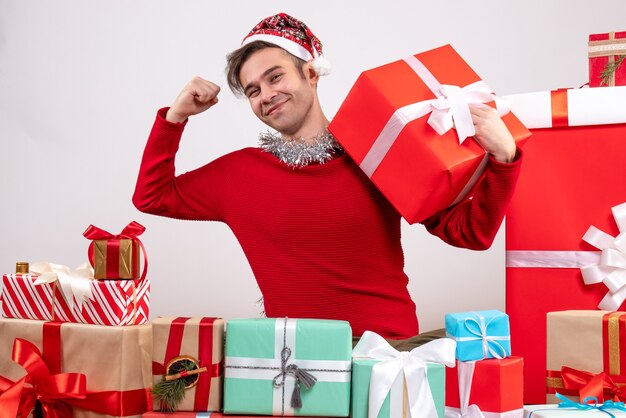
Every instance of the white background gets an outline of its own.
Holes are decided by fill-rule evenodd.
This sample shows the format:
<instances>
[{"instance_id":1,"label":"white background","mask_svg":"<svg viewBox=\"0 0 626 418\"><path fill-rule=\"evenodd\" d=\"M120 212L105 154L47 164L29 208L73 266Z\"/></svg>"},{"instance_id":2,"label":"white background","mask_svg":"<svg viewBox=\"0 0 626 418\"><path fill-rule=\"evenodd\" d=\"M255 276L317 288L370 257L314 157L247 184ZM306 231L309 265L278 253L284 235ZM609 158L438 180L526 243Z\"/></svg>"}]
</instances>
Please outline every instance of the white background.
<instances>
[{"instance_id":1,"label":"white background","mask_svg":"<svg viewBox=\"0 0 626 418\"><path fill-rule=\"evenodd\" d=\"M13 272L15 261L51 261L75 267L86 259L88 241L80 234L91 223L117 234L132 219L148 227L142 238L149 254L152 301L151 315L258 317L260 309L255 303L260 295L245 256L228 227L220 223L180 221L138 213L131 201L142 151L157 109L170 104L188 79L198 74L223 86L219 105L189 122L177 160L177 172L186 172L231 150L254 145L262 126L252 115L245 100L235 98L226 88L224 73L225 54L238 47L242 38L260 19L283 10L306 22L324 43L326 55L334 65L333 75L323 78L318 89L327 116L331 118L361 71L450 42L491 87L500 95L583 85L588 80L586 51L588 34L626 30L626 1L493 0L473 1L304 1L116 0L60 0L56 1L0 0L0 187L2 202L0 217L0 271ZM504 227L489 251L475 252L451 248L428 234L421 225L403 225L403 238L410 288L423 331L442 326L445 312L494 308L504 310Z\"/></svg>"}]
</instances>

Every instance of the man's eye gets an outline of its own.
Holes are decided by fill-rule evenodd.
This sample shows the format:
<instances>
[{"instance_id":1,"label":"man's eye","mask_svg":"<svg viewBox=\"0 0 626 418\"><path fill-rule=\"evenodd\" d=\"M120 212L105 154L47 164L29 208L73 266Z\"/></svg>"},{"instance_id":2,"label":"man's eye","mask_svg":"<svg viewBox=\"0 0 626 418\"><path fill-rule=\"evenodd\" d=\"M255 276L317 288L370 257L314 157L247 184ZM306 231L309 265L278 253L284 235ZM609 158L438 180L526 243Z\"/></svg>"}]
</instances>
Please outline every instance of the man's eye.
<instances>
[{"instance_id":1,"label":"man's eye","mask_svg":"<svg viewBox=\"0 0 626 418\"><path fill-rule=\"evenodd\" d=\"M271 79L272 82L276 81L281 78L282 74L276 74L272 76Z\"/></svg>"},{"instance_id":2,"label":"man's eye","mask_svg":"<svg viewBox=\"0 0 626 418\"><path fill-rule=\"evenodd\" d=\"M257 96L259 91L258 89L253 89L248 92L248 98L252 98Z\"/></svg>"}]
</instances>

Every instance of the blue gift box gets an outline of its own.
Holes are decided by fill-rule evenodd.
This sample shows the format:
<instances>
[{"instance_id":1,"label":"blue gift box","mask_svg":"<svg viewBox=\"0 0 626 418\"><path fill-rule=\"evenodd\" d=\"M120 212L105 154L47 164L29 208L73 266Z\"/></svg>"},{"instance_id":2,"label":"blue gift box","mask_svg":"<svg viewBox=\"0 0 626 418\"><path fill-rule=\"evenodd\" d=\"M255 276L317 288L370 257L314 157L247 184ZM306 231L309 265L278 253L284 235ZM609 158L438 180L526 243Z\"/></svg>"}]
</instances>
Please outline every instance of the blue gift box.
<instances>
[{"instance_id":1,"label":"blue gift box","mask_svg":"<svg viewBox=\"0 0 626 418\"><path fill-rule=\"evenodd\" d=\"M496 310L486 310L473 312L451 313L445 315L446 334L457 342L456 358L461 361L481 360L488 358L503 358L511 356L509 317L504 313Z\"/></svg>"}]
</instances>

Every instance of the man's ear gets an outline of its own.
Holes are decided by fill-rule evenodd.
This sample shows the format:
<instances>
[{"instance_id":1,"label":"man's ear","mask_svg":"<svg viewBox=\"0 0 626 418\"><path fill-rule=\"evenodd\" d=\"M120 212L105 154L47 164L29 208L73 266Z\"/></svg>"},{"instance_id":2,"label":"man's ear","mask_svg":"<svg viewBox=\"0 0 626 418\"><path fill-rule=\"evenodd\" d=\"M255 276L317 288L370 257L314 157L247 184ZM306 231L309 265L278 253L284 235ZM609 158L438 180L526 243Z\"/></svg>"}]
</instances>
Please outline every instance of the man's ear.
<instances>
[{"instance_id":1,"label":"man's ear","mask_svg":"<svg viewBox=\"0 0 626 418\"><path fill-rule=\"evenodd\" d=\"M316 86L319 80L319 76L313 67L312 63L312 59L311 61L309 61L304 64L302 69L305 76L309 82Z\"/></svg>"}]
</instances>

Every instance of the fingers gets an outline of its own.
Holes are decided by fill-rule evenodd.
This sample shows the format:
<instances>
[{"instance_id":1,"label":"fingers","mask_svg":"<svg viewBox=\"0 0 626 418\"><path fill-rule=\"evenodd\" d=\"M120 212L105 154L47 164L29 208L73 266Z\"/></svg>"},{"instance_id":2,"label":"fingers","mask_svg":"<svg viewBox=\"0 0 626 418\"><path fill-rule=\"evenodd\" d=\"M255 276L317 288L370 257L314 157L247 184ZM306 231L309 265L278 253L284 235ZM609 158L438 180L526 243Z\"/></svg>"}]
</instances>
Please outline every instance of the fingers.
<instances>
[{"instance_id":1,"label":"fingers","mask_svg":"<svg viewBox=\"0 0 626 418\"><path fill-rule=\"evenodd\" d=\"M217 96L220 91L220 87L213 83L200 77L196 76L190 81L186 87L187 91L201 104L213 105L213 104L217 103Z\"/></svg>"},{"instance_id":2,"label":"fingers","mask_svg":"<svg viewBox=\"0 0 626 418\"><path fill-rule=\"evenodd\" d=\"M220 87L213 83L200 77L196 76L186 85L171 106L165 119L179 123L185 120L190 116L198 114L210 108L218 102L218 95L220 91Z\"/></svg>"}]
</instances>

